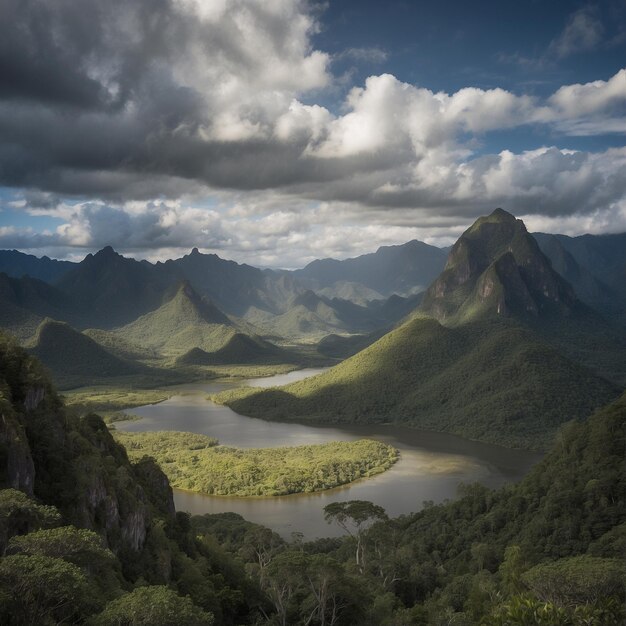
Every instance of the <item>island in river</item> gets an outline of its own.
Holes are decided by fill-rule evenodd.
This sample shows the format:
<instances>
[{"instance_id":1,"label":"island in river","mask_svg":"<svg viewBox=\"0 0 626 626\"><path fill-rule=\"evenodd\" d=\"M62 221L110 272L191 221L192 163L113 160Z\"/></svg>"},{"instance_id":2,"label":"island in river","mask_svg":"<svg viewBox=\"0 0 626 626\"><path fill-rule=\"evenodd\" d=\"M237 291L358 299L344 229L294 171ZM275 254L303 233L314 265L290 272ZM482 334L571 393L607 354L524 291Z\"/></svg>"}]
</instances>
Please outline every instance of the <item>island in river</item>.
<instances>
[{"instance_id":1,"label":"island in river","mask_svg":"<svg viewBox=\"0 0 626 626\"><path fill-rule=\"evenodd\" d=\"M324 425L275 422L241 416L226 406L213 403L207 397L224 390L242 385L242 380L216 380L170 388L169 400L132 409L139 420L116 423L116 430L125 432L188 431L217 439L224 445L239 448L260 448L309 445L339 441L353 441L365 438L387 443L400 451L400 457L389 470L365 480L360 480L332 489L286 496L262 497L214 496L173 488L177 509L195 514L235 512L252 521L267 526L289 540L293 531L301 532L306 539L340 535L343 531L335 525L328 525L323 516L324 505L340 500L368 500L384 507L389 516L397 516L421 510L425 501L439 502L456 497L459 484L479 482L488 487L495 488L522 478L542 455L469 440L453 435L394 425ZM272 386L292 382L320 373L321 369L307 369L272 377L249 380L251 386Z\"/></svg>"},{"instance_id":2,"label":"island in river","mask_svg":"<svg viewBox=\"0 0 626 626\"><path fill-rule=\"evenodd\" d=\"M249 496L273 496L315 492L347 484L359 479L379 474L390 468L398 459L398 451L390 445L370 439L361 439L354 441L335 441L321 444L266 448L236 448L218 445L218 440L209 436L187 432L165 431L133 433L115 431L114 435L117 441L124 445L131 460L138 460L145 456L154 457L174 487L210 495Z\"/></svg>"}]
</instances>

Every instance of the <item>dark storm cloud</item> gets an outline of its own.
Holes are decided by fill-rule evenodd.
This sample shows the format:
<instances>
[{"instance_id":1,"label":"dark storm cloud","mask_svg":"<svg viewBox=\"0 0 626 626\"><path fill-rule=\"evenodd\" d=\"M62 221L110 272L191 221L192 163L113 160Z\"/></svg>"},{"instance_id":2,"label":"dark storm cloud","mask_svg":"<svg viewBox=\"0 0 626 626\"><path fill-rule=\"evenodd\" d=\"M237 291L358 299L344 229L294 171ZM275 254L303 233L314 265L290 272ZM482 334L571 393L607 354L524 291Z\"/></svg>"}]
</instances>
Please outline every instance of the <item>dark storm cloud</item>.
<instances>
[{"instance_id":1,"label":"dark storm cloud","mask_svg":"<svg viewBox=\"0 0 626 626\"><path fill-rule=\"evenodd\" d=\"M204 189L273 190L280 195L359 205L365 212L418 208L425 217L445 210L450 215L469 216L496 203L554 215L588 211L624 201L624 151L574 155L555 149L489 155L477 158L463 144L467 137L528 124L580 128L581 122L598 133L609 132L623 117L626 71L607 81L564 87L544 102L498 89L467 88L450 95L416 87L385 74L368 78L364 87L351 90L341 115L335 116L323 107L300 103L302 93L310 100L332 80L327 71L331 58L311 48L310 35L317 26L304 0L230 0L224 3L183 0L0 0L0 185L122 204L129 200L199 194ZM583 14L564 31L561 48L578 37L592 43L590 13ZM81 217L92 225L92 234L106 227L86 210ZM156 240L161 234L145 225Z\"/></svg>"},{"instance_id":2,"label":"dark storm cloud","mask_svg":"<svg viewBox=\"0 0 626 626\"><path fill-rule=\"evenodd\" d=\"M241 145L199 139L199 127L210 127L219 106L211 102L210 89L221 90L222 85L206 85L208 95L173 75L185 71L186 55L197 55L201 63L224 64L222 75L233 73L245 79L261 60L250 55L231 21L202 25L195 14L181 10L181 4L167 0L85 0L79 3L66 0L0 0L0 138L0 183L12 186L34 186L72 193L115 193L123 178L111 178L109 191L95 181L93 189L86 188L84 177L76 189L64 172L109 170L139 176L154 174L194 179L221 186L250 187L280 185L284 175L269 171L268 162L293 160L294 145L280 149L272 142ZM257 10L254 15L255 27L269 37L276 52L288 54L291 34L279 16Z\"/></svg>"}]
</instances>

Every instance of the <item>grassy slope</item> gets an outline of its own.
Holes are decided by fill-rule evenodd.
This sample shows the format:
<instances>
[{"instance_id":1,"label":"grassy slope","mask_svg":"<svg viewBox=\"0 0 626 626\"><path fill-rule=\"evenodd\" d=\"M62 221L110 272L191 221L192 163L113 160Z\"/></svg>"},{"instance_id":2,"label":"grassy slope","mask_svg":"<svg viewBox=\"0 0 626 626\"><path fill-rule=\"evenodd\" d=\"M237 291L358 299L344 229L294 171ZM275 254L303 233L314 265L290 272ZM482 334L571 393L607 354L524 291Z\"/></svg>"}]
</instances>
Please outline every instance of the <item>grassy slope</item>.
<instances>
[{"instance_id":1,"label":"grassy slope","mask_svg":"<svg viewBox=\"0 0 626 626\"><path fill-rule=\"evenodd\" d=\"M165 472L173 486L209 494L242 496L279 495L317 491L334 487L385 471L397 460L397 451L386 444L370 440L361 440L350 442L333 442L317 445L271 448L245 449L217 446L217 440L207 436L190 433L168 432L134 433L114 432L115 439L125 446L131 460L140 460L145 454L153 457Z\"/></svg>"},{"instance_id":2,"label":"grassy slope","mask_svg":"<svg viewBox=\"0 0 626 626\"><path fill-rule=\"evenodd\" d=\"M400 422L423 428L450 432L467 437L514 447L544 449L549 445L559 425L565 421L583 417L618 394L617 387L565 358L530 332L511 321L491 320L448 329L430 318L416 318L386 335L371 346L325 373L278 389L242 389L220 394L217 399L242 414L275 419L314 419L333 422Z\"/></svg>"},{"instance_id":3,"label":"grassy slope","mask_svg":"<svg viewBox=\"0 0 626 626\"><path fill-rule=\"evenodd\" d=\"M67 324L51 320L45 320L40 326L32 343L28 347L30 352L41 360L50 371L56 384L63 390L88 385L118 383L125 386L142 387L174 384L184 382L185 376L176 372L150 367L115 356L91 338L77 331Z\"/></svg>"},{"instance_id":4,"label":"grassy slope","mask_svg":"<svg viewBox=\"0 0 626 626\"><path fill-rule=\"evenodd\" d=\"M223 365L243 363L253 364L258 363L284 363L297 362L301 359L285 350L259 338L246 335L242 333L236 333L228 340L226 344L214 352L210 353L195 347L177 359L177 364L188 365Z\"/></svg>"},{"instance_id":5,"label":"grassy slope","mask_svg":"<svg viewBox=\"0 0 626 626\"><path fill-rule=\"evenodd\" d=\"M100 329L87 329L82 332L102 346L112 354L122 359L137 360L153 360L158 358L158 354L153 350L123 339L112 331Z\"/></svg>"},{"instance_id":6,"label":"grassy slope","mask_svg":"<svg viewBox=\"0 0 626 626\"><path fill-rule=\"evenodd\" d=\"M116 334L127 342L138 344L145 348L158 350L165 354L175 355L183 353L195 347L211 352L220 348L235 334L236 330L225 315L206 301L202 300L185 285L172 299L154 311L142 316L133 322L117 330Z\"/></svg>"}]
</instances>

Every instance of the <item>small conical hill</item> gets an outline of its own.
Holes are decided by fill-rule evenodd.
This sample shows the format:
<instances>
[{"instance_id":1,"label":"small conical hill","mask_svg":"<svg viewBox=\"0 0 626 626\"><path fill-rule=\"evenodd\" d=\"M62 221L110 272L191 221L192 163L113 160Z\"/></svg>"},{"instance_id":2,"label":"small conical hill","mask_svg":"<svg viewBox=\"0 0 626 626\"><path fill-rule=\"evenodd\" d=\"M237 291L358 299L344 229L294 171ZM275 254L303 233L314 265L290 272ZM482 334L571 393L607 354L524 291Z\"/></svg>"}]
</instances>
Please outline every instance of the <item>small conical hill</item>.
<instances>
[{"instance_id":1,"label":"small conical hill","mask_svg":"<svg viewBox=\"0 0 626 626\"><path fill-rule=\"evenodd\" d=\"M117 335L130 342L159 351L167 355L180 355L195 347L212 353L223 346L238 331L230 319L209 301L199 296L187 282L180 285L173 297L157 309L140 317L133 322L115 331Z\"/></svg>"},{"instance_id":2,"label":"small conical hill","mask_svg":"<svg viewBox=\"0 0 626 626\"><path fill-rule=\"evenodd\" d=\"M258 337L253 337L240 333L236 333L220 348L214 352L207 352L199 348L193 348L180 357L175 361L180 365L211 365L287 363L294 360L292 354Z\"/></svg>"},{"instance_id":3,"label":"small conical hill","mask_svg":"<svg viewBox=\"0 0 626 626\"><path fill-rule=\"evenodd\" d=\"M141 367L113 355L91 338L75 330L66 323L46 319L40 325L35 336L30 352L40 359L52 372L55 378L60 384L71 383L74 377L79 377L83 380L87 377L98 378L123 376L140 373Z\"/></svg>"}]
</instances>

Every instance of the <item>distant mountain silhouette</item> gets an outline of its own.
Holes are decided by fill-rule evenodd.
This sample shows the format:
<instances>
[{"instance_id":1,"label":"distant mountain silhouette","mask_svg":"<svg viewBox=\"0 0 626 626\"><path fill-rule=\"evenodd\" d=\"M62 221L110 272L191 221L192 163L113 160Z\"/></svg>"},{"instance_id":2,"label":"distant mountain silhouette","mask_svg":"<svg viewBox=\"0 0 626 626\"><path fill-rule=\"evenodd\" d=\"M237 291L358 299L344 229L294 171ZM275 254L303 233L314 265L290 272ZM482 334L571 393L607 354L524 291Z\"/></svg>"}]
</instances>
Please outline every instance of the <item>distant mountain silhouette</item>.
<instances>
[{"instance_id":1,"label":"distant mountain silhouette","mask_svg":"<svg viewBox=\"0 0 626 626\"><path fill-rule=\"evenodd\" d=\"M590 305L609 312L623 311L626 307L626 233L601 235L584 235L577 237L539 233L533 233L534 237L538 242L542 250L550 259L554 268L571 283L579 298Z\"/></svg>"},{"instance_id":2,"label":"distant mountain silhouette","mask_svg":"<svg viewBox=\"0 0 626 626\"><path fill-rule=\"evenodd\" d=\"M311 288L326 288L342 281L357 283L386 296L396 293L405 294L423 290L437 276L444 266L446 254L443 250L416 240L401 245L380 247L376 252L344 260L328 259L315 260L302 269L293 272L295 278L312 280Z\"/></svg>"},{"instance_id":3,"label":"distant mountain silhouette","mask_svg":"<svg viewBox=\"0 0 626 626\"><path fill-rule=\"evenodd\" d=\"M58 280L66 273L76 265L74 262L54 260L46 256L38 257L15 250L0 250L0 272L3 272L12 277L19 278L26 275L49 283L53 283Z\"/></svg>"},{"instance_id":4,"label":"distant mountain silhouette","mask_svg":"<svg viewBox=\"0 0 626 626\"><path fill-rule=\"evenodd\" d=\"M93 326L103 328L112 328L130 322L142 314L159 306L162 302L166 291L172 284L172 279L157 270L155 266L147 262L124 257L107 246L94 255L90 254L63 276L55 285L75 302L80 302L85 312L83 326Z\"/></svg>"}]
</instances>

